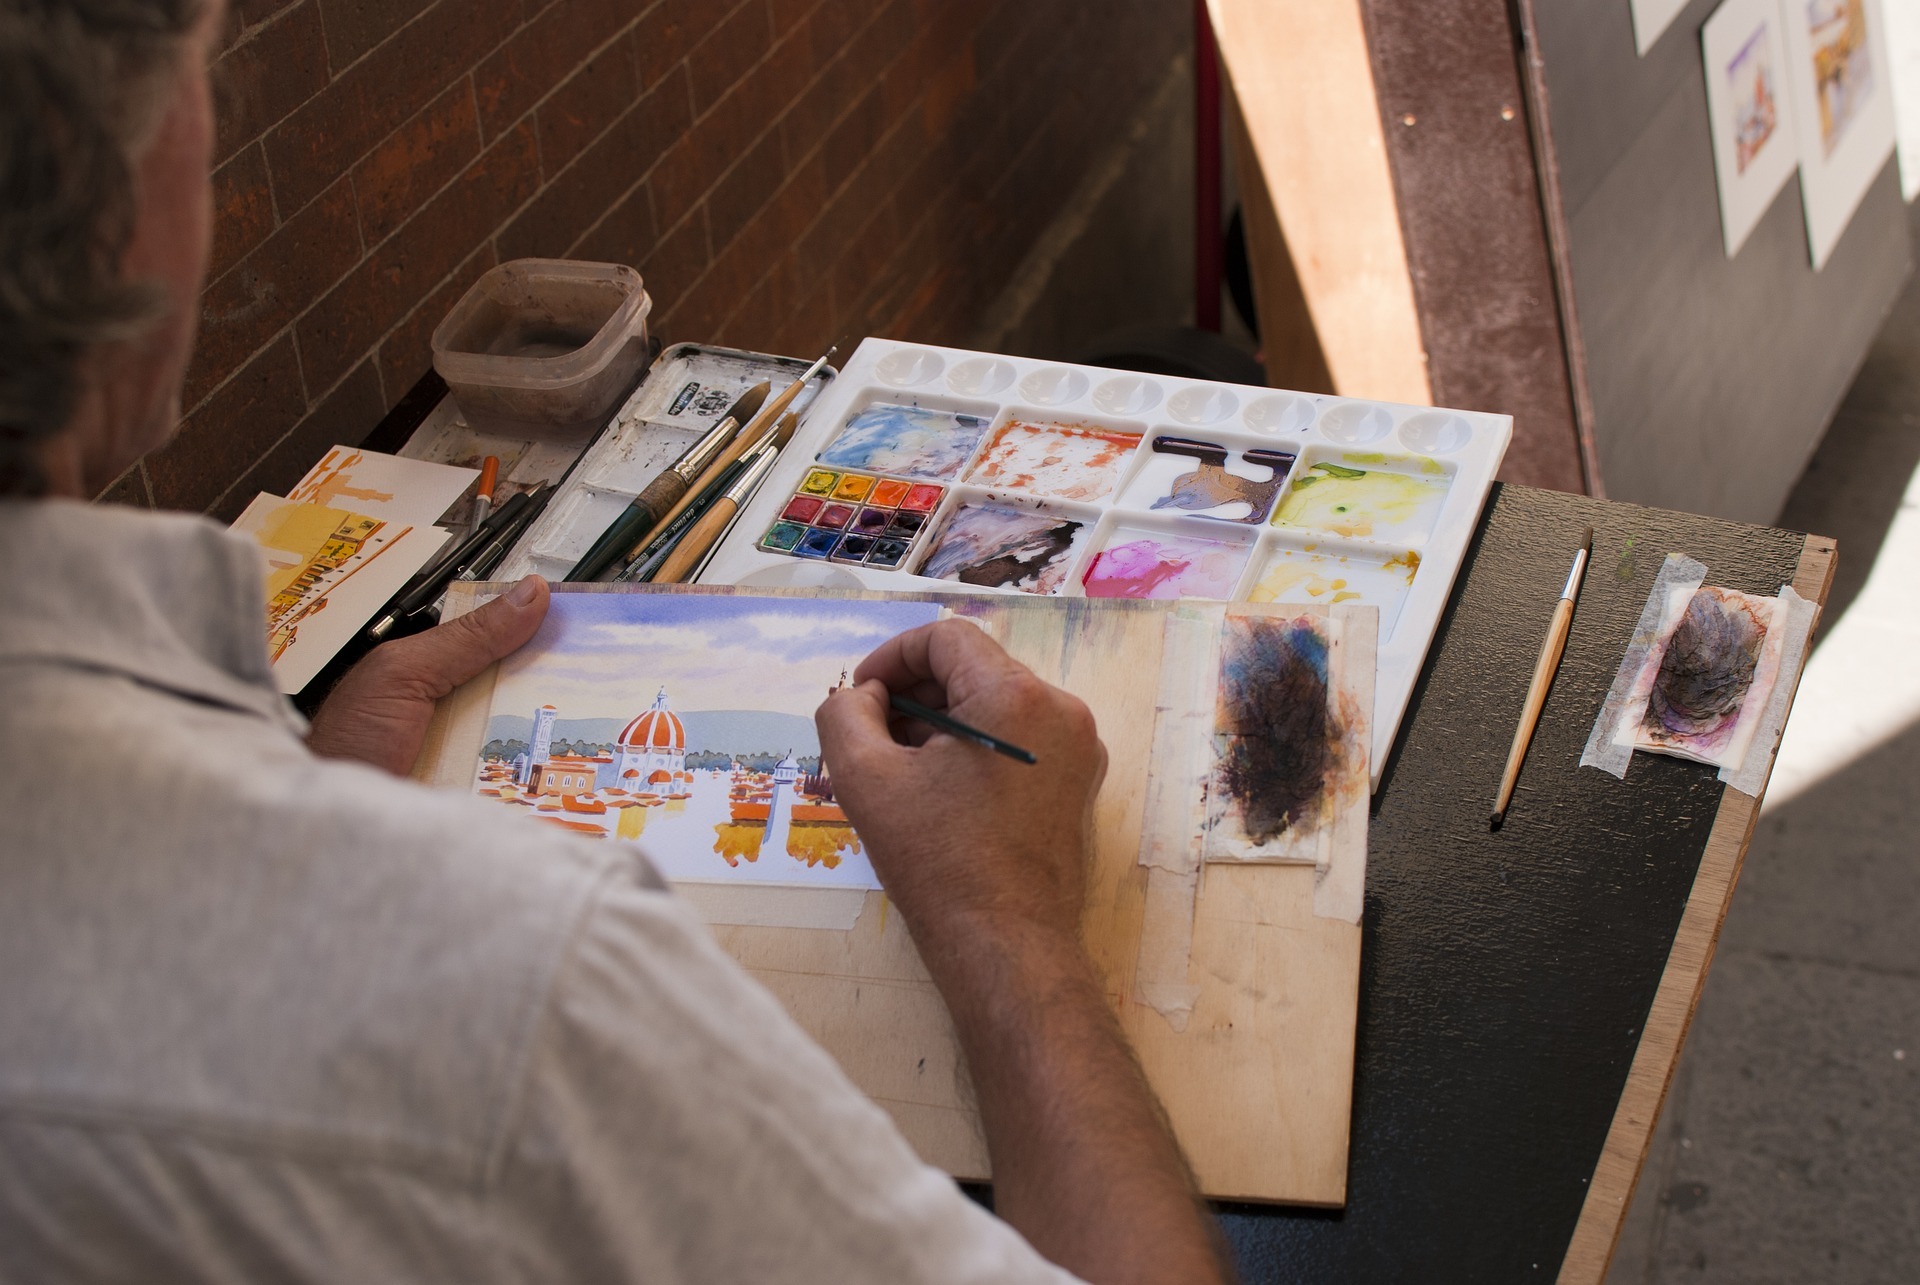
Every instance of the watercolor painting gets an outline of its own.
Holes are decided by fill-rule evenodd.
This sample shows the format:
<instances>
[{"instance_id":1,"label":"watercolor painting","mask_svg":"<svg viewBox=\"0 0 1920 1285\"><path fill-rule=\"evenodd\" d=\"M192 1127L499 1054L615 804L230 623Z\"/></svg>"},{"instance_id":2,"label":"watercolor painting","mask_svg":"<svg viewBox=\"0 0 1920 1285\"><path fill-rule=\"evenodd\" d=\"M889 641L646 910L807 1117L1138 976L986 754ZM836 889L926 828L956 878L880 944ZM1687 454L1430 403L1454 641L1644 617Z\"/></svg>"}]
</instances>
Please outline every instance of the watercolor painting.
<instances>
[{"instance_id":1,"label":"watercolor painting","mask_svg":"<svg viewBox=\"0 0 1920 1285\"><path fill-rule=\"evenodd\" d=\"M912 477L946 479L954 477L966 463L990 422L980 416L911 406L879 404L868 407L851 417L833 441L816 457L822 464Z\"/></svg>"},{"instance_id":2,"label":"watercolor painting","mask_svg":"<svg viewBox=\"0 0 1920 1285\"><path fill-rule=\"evenodd\" d=\"M336 444L289 492L287 500L347 510L403 525L432 525L462 501L479 475L479 470L366 451Z\"/></svg>"},{"instance_id":3,"label":"watercolor painting","mask_svg":"<svg viewBox=\"0 0 1920 1285\"><path fill-rule=\"evenodd\" d=\"M1779 666L1780 639L1773 627L1779 600L1706 585L1693 594L1667 634L1663 647L1645 663L1654 671L1646 687L1645 713L1633 735L1636 747L1723 766L1739 766L1756 722L1771 693Z\"/></svg>"},{"instance_id":4,"label":"watercolor painting","mask_svg":"<svg viewBox=\"0 0 1920 1285\"><path fill-rule=\"evenodd\" d=\"M1824 155L1831 158L1850 124L1859 116L1874 94L1873 64L1864 0L1803 0L1819 115L1821 141Z\"/></svg>"},{"instance_id":5,"label":"watercolor painting","mask_svg":"<svg viewBox=\"0 0 1920 1285\"><path fill-rule=\"evenodd\" d=\"M1152 449L1120 498L1123 505L1184 512L1213 519L1256 525L1266 521L1295 457L1290 453L1265 448L1236 453L1214 442L1159 435L1152 440Z\"/></svg>"},{"instance_id":6,"label":"watercolor painting","mask_svg":"<svg viewBox=\"0 0 1920 1285\"><path fill-rule=\"evenodd\" d=\"M1207 852L1210 859L1319 860L1324 844L1317 841L1339 812L1341 802L1366 791L1367 736L1363 711L1344 708L1331 665L1338 627L1325 611L1293 616L1228 615L1223 632L1206 801Z\"/></svg>"},{"instance_id":7,"label":"watercolor painting","mask_svg":"<svg viewBox=\"0 0 1920 1285\"><path fill-rule=\"evenodd\" d=\"M1268 565L1260 573L1249 594L1250 601L1332 606L1347 601L1375 607L1379 612L1379 637L1382 642L1389 640L1422 561L1417 551L1371 556L1282 547L1275 550Z\"/></svg>"},{"instance_id":8,"label":"watercolor painting","mask_svg":"<svg viewBox=\"0 0 1920 1285\"><path fill-rule=\"evenodd\" d=\"M1064 585L1078 548L1089 528L1085 522L988 502L961 504L948 519L919 574L928 577L979 586L1011 588L1034 594L1058 594Z\"/></svg>"},{"instance_id":9,"label":"watercolor painting","mask_svg":"<svg viewBox=\"0 0 1920 1285\"><path fill-rule=\"evenodd\" d=\"M474 777L474 793L516 813L590 839L637 841L668 880L862 888L878 887L860 840L836 802L814 729L813 711L859 660L887 638L940 618L939 604L903 601L751 598L722 595L559 593L534 640L501 665Z\"/></svg>"},{"instance_id":10,"label":"watercolor painting","mask_svg":"<svg viewBox=\"0 0 1920 1285\"><path fill-rule=\"evenodd\" d=\"M266 635L276 683L284 693L298 693L440 547L447 536L436 527L409 527L366 514L262 494L232 523L232 529L251 536L265 554Z\"/></svg>"},{"instance_id":11,"label":"watercolor painting","mask_svg":"<svg viewBox=\"0 0 1920 1285\"><path fill-rule=\"evenodd\" d=\"M1296 476L1286 497L1272 519L1273 525L1315 530L1341 536L1418 542L1431 533L1442 508L1451 482L1446 475L1421 476L1391 471L1344 466L1323 461L1310 465L1301 476Z\"/></svg>"},{"instance_id":12,"label":"watercolor painting","mask_svg":"<svg viewBox=\"0 0 1920 1285\"><path fill-rule=\"evenodd\" d=\"M1093 501L1104 499L1113 491L1128 456L1140 442L1139 436L1090 425L1058 424L1033 424L1013 419L992 434L966 479L984 486L1012 489L1059 499Z\"/></svg>"},{"instance_id":13,"label":"watercolor painting","mask_svg":"<svg viewBox=\"0 0 1920 1285\"><path fill-rule=\"evenodd\" d=\"M1726 66L1727 87L1733 108L1736 173L1743 174L1775 135L1780 124L1777 81L1768 23L1762 22L1750 35Z\"/></svg>"},{"instance_id":14,"label":"watercolor painting","mask_svg":"<svg viewBox=\"0 0 1920 1285\"><path fill-rule=\"evenodd\" d=\"M1250 545L1115 527L1106 546L1094 558L1082 575L1082 588L1088 597L1148 599L1202 598L1229 599L1250 554Z\"/></svg>"}]
</instances>

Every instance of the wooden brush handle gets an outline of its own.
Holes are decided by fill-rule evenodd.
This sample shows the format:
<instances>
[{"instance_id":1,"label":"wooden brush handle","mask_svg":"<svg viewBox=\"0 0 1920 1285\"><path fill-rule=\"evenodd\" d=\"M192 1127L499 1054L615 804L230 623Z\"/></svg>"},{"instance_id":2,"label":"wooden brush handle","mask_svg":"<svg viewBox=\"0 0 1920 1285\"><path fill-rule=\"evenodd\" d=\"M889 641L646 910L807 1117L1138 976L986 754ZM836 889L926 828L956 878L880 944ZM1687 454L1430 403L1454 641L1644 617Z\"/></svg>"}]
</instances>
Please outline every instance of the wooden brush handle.
<instances>
[{"instance_id":1,"label":"wooden brush handle","mask_svg":"<svg viewBox=\"0 0 1920 1285\"><path fill-rule=\"evenodd\" d=\"M725 529L737 507L731 499L719 498L683 537L652 578L652 583L680 583Z\"/></svg>"},{"instance_id":2,"label":"wooden brush handle","mask_svg":"<svg viewBox=\"0 0 1920 1285\"><path fill-rule=\"evenodd\" d=\"M1568 636L1574 604L1571 599L1561 598L1558 602L1529 687L1524 707L1509 754L1494 809L1494 813L1504 813L1510 799Z\"/></svg>"}]
</instances>

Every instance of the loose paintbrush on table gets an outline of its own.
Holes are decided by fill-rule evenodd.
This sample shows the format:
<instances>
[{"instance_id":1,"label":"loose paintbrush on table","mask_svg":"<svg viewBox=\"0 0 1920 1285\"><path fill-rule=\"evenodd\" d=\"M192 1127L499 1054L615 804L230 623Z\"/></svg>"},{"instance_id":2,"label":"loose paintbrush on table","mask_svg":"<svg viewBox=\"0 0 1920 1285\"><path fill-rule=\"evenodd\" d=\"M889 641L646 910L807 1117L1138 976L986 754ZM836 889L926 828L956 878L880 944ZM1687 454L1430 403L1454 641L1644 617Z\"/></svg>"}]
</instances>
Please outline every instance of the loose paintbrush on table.
<instances>
[{"instance_id":1,"label":"loose paintbrush on table","mask_svg":"<svg viewBox=\"0 0 1920 1285\"><path fill-rule=\"evenodd\" d=\"M1498 830L1503 824L1519 773L1566 644L1573 612L1591 553L1593 530L1588 526L1584 532L1582 546L1575 556L1569 575L1551 618L1548 631L1537 661L1491 816L1491 827Z\"/></svg>"}]
</instances>

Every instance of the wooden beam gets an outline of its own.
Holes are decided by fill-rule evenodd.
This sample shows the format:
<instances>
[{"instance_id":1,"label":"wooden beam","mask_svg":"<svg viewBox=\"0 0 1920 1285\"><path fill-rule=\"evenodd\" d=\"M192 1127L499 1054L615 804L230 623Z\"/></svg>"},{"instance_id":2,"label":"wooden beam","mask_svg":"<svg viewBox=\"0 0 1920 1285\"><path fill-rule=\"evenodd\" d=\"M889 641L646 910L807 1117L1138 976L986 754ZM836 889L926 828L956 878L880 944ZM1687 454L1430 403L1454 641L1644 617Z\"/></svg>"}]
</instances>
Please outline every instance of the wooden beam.
<instances>
[{"instance_id":1,"label":"wooden beam","mask_svg":"<svg viewBox=\"0 0 1920 1285\"><path fill-rule=\"evenodd\" d=\"M1359 0L1275 4L1270 0L1207 0L1222 61L1240 108L1257 173L1243 171L1243 186L1261 182L1277 221L1278 237L1254 231L1252 208L1246 206L1257 296L1285 298L1287 274L1295 276L1335 390L1340 394L1427 405L1431 395L1413 285L1402 238ZM1273 260L1275 245L1290 251L1290 265ZM1264 333L1268 304L1260 304Z\"/></svg>"}]
</instances>

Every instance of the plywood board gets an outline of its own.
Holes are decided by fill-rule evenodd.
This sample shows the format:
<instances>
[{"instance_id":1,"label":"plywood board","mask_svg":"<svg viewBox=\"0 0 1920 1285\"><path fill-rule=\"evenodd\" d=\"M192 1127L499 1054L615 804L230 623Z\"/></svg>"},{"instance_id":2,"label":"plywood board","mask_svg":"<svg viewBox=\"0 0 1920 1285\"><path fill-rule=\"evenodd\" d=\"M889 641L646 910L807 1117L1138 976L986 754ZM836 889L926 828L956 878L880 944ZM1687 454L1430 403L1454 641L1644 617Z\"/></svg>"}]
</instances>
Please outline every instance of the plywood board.
<instances>
[{"instance_id":1,"label":"plywood board","mask_svg":"<svg viewBox=\"0 0 1920 1285\"><path fill-rule=\"evenodd\" d=\"M1209 865L1203 869L1195 905L1189 979L1198 995L1182 1030L1133 995L1149 872L1138 862L1148 763L1168 605L999 598L941 598L986 625L1022 662L1090 704L1111 760L1096 810L1096 852L1084 933L1112 1003L1171 1119L1205 1194L1220 1199L1338 1207L1345 1197L1361 933L1357 923L1315 916L1316 869L1310 865ZM945 1007L923 969L901 920L878 892L870 893L852 930L718 926L715 936L841 1064L853 1081L889 1111L922 1158L963 1179L992 1177L971 1089ZM491 697L491 672L443 701L416 775L436 784L466 789ZM1300 609L1248 604L1233 610L1290 616Z\"/></svg>"}]
</instances>

